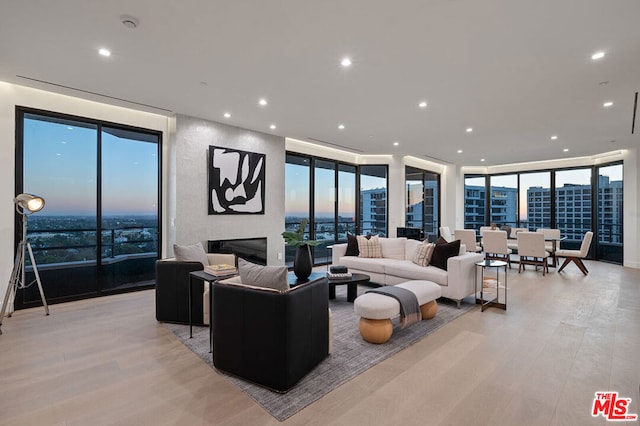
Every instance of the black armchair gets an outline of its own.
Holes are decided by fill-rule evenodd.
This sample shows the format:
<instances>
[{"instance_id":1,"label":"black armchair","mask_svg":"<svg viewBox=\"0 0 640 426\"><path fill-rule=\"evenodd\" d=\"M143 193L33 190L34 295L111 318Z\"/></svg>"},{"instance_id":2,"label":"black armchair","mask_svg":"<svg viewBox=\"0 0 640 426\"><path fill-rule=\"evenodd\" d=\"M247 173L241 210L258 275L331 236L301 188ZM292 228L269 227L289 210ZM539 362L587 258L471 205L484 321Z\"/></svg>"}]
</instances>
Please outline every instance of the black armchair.
<instances>
[{"instance_id":1,"label":"black armchair","mask_svg":"<svg viewBox=\"0 0 640 426\"><path fill-rule=\"evenodd\" d=\"M280 392L286 392L328 355L329 343L328 285L325 278L295 287L285 293L231 283L227 280L214 283L213 288L213 329L214 343L213 362L217 369Z\"/></svg>"},{"instance_id":2,"label":"black armchair","mask_svg":"<svg viewBox=\"0 0 640 426\"><path fill-rule=\"evenodd\" d=\"M174 257L169 259L157 260L155 265L156 273L156 321L187 324L189 322L189 272L203 270L202 262L186 261L177 261ZM192 294L192 323L199 325L208 324L208 289L201 286L194 286ZM235 254L206 254L210 264L235 264Z\"/></svg>"}]
</instances>

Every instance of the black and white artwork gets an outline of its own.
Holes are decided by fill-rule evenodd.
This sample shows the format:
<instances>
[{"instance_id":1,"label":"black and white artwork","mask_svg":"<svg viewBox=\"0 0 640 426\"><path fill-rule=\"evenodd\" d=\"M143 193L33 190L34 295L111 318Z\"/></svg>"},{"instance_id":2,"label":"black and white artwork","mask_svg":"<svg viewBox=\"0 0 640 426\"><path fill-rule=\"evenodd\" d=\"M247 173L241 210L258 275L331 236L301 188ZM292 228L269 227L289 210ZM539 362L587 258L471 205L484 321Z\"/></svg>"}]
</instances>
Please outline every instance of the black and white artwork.
<instances>
[{"instance_id":1,"label":"black and white artwork","mask_svg":"<svg viewBox=\"0 0 640 426\"><path fill-rule=\"evenodd\" d=\"M254 153L226 148L209 146L209 214L264 214L265 178L265 154Z\"/></svg>"}]
</instances>

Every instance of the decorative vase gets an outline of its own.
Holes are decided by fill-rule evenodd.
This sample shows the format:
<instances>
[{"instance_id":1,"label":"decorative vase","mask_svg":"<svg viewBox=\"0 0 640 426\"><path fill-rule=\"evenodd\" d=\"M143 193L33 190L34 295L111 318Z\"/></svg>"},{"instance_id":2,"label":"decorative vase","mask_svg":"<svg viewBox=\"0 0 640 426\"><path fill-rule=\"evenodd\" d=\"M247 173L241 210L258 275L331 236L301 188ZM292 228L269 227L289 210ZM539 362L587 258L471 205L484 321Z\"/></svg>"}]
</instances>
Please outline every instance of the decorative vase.
<instances>
[{"instance_id":1,"label":"decorative vase","mask_svg":"<svg viewBox=\"0 0 640 426\"><path fill-rule=\"evenodd\" d=\"M309 277L312 271L312 260L310 250L308 245L304 245L297 248L293 266L293 270L295 275L300 279L305 279Z\"/></svg>"}]
</instances>

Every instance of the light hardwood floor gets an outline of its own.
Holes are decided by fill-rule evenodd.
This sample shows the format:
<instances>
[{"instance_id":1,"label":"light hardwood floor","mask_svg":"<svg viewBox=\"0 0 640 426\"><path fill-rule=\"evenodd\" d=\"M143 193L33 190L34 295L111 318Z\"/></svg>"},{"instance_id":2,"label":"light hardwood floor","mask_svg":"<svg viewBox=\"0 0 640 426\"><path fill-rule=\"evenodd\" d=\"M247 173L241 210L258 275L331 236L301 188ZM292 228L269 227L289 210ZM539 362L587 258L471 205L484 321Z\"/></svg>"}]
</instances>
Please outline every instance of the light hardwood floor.
<instances>
[{"instance_id":1,"label":"light hardwood floor","mask_svg":"<svg viewBox=\"0 0 640 426\"><path fill-rule=\"evenodd\" d=\"M599 262L586 262L591 274L586 278L572 265L559 274L553 270L544 278L540 272L510 270L508 277L508 311L490 309L481 313L479 307L448 324L421 341L355 378L283 423L303 425L394 425L566 425L605 424L603 417L593 419L590 414L595 391L614 390L632 399L631 413L640 413L640 271ZM167 424L266 425L279 423L246 395L190 352L163 326L154 319L154 291L145 291L51 306L51 316L45 317L42 308L19 311L4 321L0 338L0 425L163 425Z\"/></svg>"}]
</instances>

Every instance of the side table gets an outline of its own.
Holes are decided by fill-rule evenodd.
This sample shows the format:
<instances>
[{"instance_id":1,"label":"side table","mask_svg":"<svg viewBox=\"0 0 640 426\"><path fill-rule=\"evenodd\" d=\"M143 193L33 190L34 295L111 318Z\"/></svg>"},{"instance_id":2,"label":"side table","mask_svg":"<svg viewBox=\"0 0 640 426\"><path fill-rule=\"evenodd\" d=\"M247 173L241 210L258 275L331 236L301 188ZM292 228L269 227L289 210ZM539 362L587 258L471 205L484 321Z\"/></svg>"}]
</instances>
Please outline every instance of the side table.
<instances>
[{"instance_id":1,"label":"side table","mask_svg":"<svg viewBox=\"0 0 640 426\"><path fill-rule=\"evenodd\" d=\"M507 262L496 260L483 260L475 264L476 268L475 299L475 304L481 304L481 311L483 311L489 307L495 307L507 310ZM490 268L495 268L495 281L496 293L495 298L488 300L484 300L484 290L485 272ZM504 303L500 303L500 269L504 269L503 275L504 287ZM477 297L478 291L478 280L480 287L480 298ZM480 268L480 274L477 273Z\"/></svg>"},{"instance_id":2,"label":"side table","mask_svg":"<svg viewBox=\"0 0 640 426\"><path fill-rule=\"evenodd\" d=\"M192 293L194 284L201 283L204 285L209 285L209 327L210 349L211 354L213 351L213 327L211 323L213 306L212 299L213 291L212 286L215 281L222 278L227 278L230 276L218 277L200 270L200 271L189 272L189 286L188 290L189 294L189 338L193 337L192 331L193 327L192 316Z\"/></svg>"}]
</instances>

